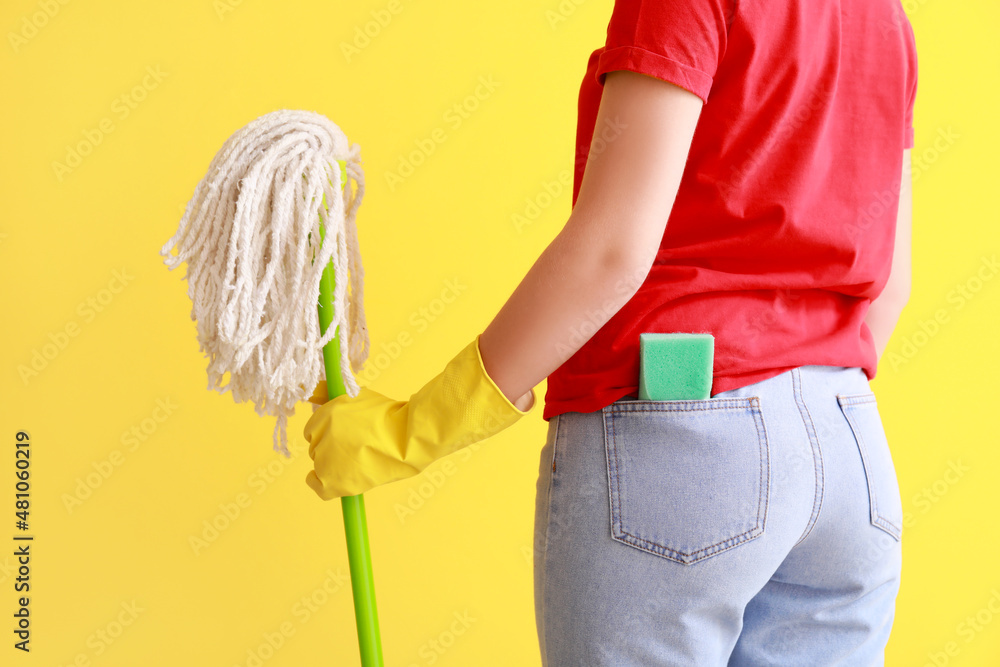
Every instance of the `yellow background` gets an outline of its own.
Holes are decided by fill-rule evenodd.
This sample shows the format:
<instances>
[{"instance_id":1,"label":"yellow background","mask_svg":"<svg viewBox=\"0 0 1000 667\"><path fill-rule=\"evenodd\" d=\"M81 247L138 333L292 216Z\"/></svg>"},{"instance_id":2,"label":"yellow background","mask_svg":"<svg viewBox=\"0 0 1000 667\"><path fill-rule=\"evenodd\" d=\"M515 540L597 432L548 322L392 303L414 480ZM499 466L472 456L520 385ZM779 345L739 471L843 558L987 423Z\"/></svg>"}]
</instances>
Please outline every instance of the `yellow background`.
<instances>
[{"instance_id":1,"label":"yellow background","mask_svg":"<svg viewBox=\"0 0 1000 667\"><path fill-rule=\"evenodd\" d=\"M359 218L373 356L405 331L413 340L366 382L377 391L403 399L421 386L488 324L535 259L564 223L571 205L569 187L529 225L518 227L512 218L572 166L578 86L590 51L602 44L612 0L485 3L369 0L358 2L163 2L6 0L0 9L2 106L0 253L3 329L0 525L0 663L39 665L248 665L273 633L291 630L264 665L352 665L358 658L339 500L323 504L303 482L310 467L300 434L310 411L303 406L289 424L297 455L288 463L270 450L273 419L257 417L251 405L208 390L182 271L168 272L157 252L175 230L185 204L224 140L239 127L272 109L298 108L322 111L360 145L369 187ZM886 353L899 355L895 368L885 359L873 383L896 462L905 510L904 573L886 664L986 665L1000 662L1000 617L987 607L1000 587L996 421L998 363L995 348L1000 280L984 280L970 300L954 298L998 250L996 87L1000 9L993 0L906 0L920 51L920 80L916 114L913 296ZM387 665L540 665L533 614L531 550L538 455L546 437L540 410L467 455L457 454L438 488L427 474L365 494ZM18 428L30 432L33 450L32 653L13 650L13 441ZM391 189L384 177L438 127L447 136L404 183ZM481 76L498 84L458 126L445 120L446 111L475 92ZM379 12L392 16L357 54L342 51ZM55 170L72 146L92 148L70 172ZM35 376L18 374L41 350L56 351ZM78 504L65 503L87 477L101 482ZM453 302L437 308L448 279L463 285ZM191 546L213 521L224 528L201 548ZM969 637L959 625L977 614L990 620ZM110 643L99 638L123 620L129 623ZM423 505L401 518L403 508L423 490ZM946 474L951 461L969 467L960 478ZM925 324L943 309L946 320L936 330ZM950 127L958 140L934 143ZM439 313L422 326L420 308ZM434 639L450 645L442 654L430 648Z\"/></svg>"}]
</instances>

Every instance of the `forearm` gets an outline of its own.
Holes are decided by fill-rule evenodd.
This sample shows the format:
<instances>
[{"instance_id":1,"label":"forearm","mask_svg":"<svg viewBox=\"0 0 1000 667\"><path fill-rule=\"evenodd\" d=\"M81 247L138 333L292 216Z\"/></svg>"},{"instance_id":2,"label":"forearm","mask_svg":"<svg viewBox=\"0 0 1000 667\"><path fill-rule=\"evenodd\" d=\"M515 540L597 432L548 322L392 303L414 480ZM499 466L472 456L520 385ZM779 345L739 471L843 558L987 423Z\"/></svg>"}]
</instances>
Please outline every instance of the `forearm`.
<instances>
[{"instance_id":1,"label":"forearm","mask_svg":"<svg viewBox=\"0 0 1000 667\"><path fill-rule=\"evenodd\" d=\"M871 303L865 318L865 322L872 334L877 352L877 358L880 359L896 327L902 311L907 303L908 297L895 297L881 296Z\"/></svg>"},{"instance_id":2,"label":"forearm","mask_svg":"<svg viewBox=\"0 0 1000 667\"><path fill-rule=\"evenodd\" d=\"M508 399L523 410L530 406L529 391L565 362L632 297L648 273L651 263L644 258L630 259L627 254L610 251L607 244L595 243L570 223L563 230L543 252L480 338L480 350L486 371Z\"/></svg>"}]
</instances>

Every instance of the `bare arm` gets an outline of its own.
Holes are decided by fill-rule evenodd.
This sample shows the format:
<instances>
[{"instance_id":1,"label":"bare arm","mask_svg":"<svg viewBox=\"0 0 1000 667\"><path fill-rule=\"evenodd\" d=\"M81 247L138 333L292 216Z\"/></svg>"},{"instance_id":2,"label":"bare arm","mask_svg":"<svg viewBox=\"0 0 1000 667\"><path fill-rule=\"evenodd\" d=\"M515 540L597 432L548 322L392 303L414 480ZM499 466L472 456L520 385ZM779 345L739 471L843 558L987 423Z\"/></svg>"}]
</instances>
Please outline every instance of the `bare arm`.
<instances>
[{"instance_id":1,"label":"bare arm","mask_svg":"<svg viewBox=\"0 0 1000 667\"><path fill-rule=\"evenodd\" d=\"M593 135L598 138L603 128L618 126L622 131L597 152L592 145L577 201L564 228L546 248L479 339L484 368L503 393L523 411L531 406L531 390L575 353L590 337L580 334L582 324L592 323L588 331L596 331L634 295L651 268L674 202L703 103L695 94L665 81L630 71L608 72Z\"/></svg>"},{"instance_id":2,"label":"bare arm","mask_svg":"<svg viewBox=\"0 0 1000 667\"><path fill-rule=\"evenodd\" d=\"M912 187L911 172L911 151L907 148L904 153L899 205L890 277L883 291L871 304L865 319L874 339L878 358L880 359L897 324L901 313L909 299L911 287Z\"/></svg>"}]
</instances>

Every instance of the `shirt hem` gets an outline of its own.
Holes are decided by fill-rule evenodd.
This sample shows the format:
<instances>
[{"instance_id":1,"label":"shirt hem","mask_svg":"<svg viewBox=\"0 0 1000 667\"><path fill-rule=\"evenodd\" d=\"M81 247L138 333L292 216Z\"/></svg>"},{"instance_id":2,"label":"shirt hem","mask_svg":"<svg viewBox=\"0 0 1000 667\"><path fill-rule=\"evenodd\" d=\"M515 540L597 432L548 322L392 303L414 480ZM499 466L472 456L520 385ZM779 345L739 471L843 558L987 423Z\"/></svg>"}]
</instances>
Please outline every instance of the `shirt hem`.
<instances>
[{"instance_id":1,"label":"shirt hem","mask_svg":"<svg viewBox=\"0 0 1000 667\"><path fill-rule=\"evenodd\" d=\"M569 412L591 413L599 411L626 396L638 397L638 385L628 387L620 387L597 394L566 400L546 400L542 416L544 421L549 421L552 417ZM745 374L714 377L710 398L715 398L719 393L765 381L800 366L802 364L754 371ZM860 366L870 381L875 373L865 366Z\"/></svg>"},{"instance_id":2,"label":"shirt hem","mask_svg":"<svg viewBox=\"0 0 1000 667\"><path fill-rule=\"evenodd\" d=\"M596 81L603 86L605 73L617 70L627 70L652 76L676 85L685 89L701 98L706 104L713 81L713 77L704 72L664 56L637 46L617 46L603 51L599 57L595 74Z\"/></svg>"}]
</instances>

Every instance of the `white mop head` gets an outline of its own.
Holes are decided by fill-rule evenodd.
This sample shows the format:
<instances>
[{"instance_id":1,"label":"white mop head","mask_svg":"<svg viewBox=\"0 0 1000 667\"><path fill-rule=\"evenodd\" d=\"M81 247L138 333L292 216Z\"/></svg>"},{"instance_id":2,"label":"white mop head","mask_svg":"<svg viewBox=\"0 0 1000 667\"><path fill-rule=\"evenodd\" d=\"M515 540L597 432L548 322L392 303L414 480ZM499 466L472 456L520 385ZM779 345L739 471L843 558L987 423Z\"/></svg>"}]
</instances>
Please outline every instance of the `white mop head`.
<instances>
[{"instance_id":1,"label":"white mop head","mask_svg":"<svg viewBox=\"0 0 1000 667\"><path fill-rule=\"evenodd\" d=\"M236 402L253 401L258 415L277 415L273 448L288 457L286 427L297 403L308 400L318 382L325 377L322 350L339 326L341 342L340 369L348 395L356 397L359 388L354 378L368 355L369 343L363 307L363 272L354 220L365 189L358 144L350 145L341 129L320 113L284 109L260 117L232 134L214 158L188 204L176 234L159 250L171 270L186 261L192 320L197 320L200 348L209 358L208 387L223 393L230 389ZM334 317L325 335L320 335L317 308L322 271L332 259L335 267ZM345 161L348 181L341 189L341 173L337 160ZM322 220L325 234L321 247L319 227ZM230 377L225 387L220 383L227 372Z\"/></svg>"}]
</instances>

